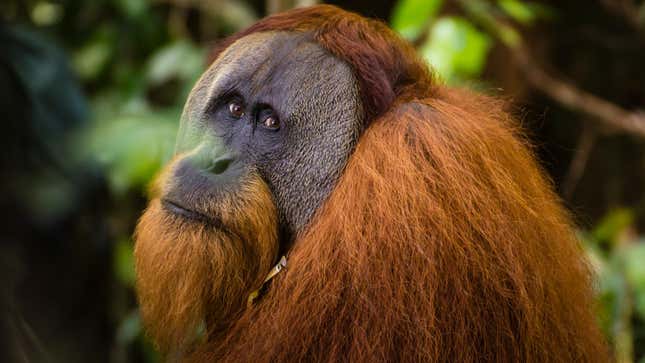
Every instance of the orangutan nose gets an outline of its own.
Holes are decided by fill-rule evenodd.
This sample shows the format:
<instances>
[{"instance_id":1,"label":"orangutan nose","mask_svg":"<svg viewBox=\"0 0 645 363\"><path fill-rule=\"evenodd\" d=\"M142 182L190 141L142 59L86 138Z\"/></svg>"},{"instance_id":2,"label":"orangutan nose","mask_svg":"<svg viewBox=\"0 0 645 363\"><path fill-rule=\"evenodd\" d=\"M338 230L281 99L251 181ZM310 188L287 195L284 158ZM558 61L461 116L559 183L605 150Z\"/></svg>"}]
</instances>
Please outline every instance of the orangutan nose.
<instances>
[{"instance_id":1,"label":"orangutan nose","mask_svg":"<svg viewBox=\"0 0 645 363\"><path fill-rule=\"evenodd\" d=\"M230 155L226 154L212 161L211 165L206 169L208 171L214 174L223 174L229 167L234 160L233 159Z\"/></svg>"},{"instance_id":2,"label":"orangutan nose","mask_svg":"<svg viewBox=\"0 0 645 363\"><path fill-rule=\"evenodd\" d=\"M235 159L232 154L223 143L221 139L211 136L209 136L204 140L191 152L187 156L187 161L196 169L203 172L214 175L220 175L225 173L230 167L234 163Z\"/></svg>"}]
</instances>

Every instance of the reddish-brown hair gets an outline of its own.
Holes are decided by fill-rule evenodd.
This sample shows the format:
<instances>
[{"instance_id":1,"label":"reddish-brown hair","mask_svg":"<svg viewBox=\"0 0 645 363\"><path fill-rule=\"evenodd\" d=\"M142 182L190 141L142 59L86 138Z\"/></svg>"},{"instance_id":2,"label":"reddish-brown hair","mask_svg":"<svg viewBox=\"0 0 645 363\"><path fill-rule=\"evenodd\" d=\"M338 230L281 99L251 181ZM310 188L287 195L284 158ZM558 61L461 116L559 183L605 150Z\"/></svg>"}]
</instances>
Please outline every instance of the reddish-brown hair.
<instances>
[{"instance_id":1,"label":"reddish-brown hair","mask_svg":"<svg viewBox=\"0 0 645 363\"><path fill-rule=\"evenodd\" d=\"M369 122L338 184L306 230L298 236L290 252L287 271L278 275L258 303L242 312L227 332L200 345L190 358L195 361L265 362L334 361L366 362L389 361L466 362L483 361L520 362L605 362L609 357L594 318L590 273L569 219L514 123L495 99L438 85L412 48L381 23L329 6L317 6L268 17L228 41L226 45L252 32L278 30L313 32L315 41L355 69Z\"/></svg>"},{"instance_id":2,"label":"reddish-brown hair","mask_svg":"<svg viewBox=\"0 0 645 363\"><path fill-rule=\"evenodd\" d=\"M288 31L311 32L315 41L334 55L351 65L360 83L362 99L367 120L372 120L384 113L395 100L403 101L430 96L435 88L431 73L412 47L381 22L363 17L357 14L345 11L331 5L320 5L312 7L300 8L268 17L226 39L210 54L213 61L221 52L237 40L249 34L264 31Z\"/></svg>"}]
</instances>

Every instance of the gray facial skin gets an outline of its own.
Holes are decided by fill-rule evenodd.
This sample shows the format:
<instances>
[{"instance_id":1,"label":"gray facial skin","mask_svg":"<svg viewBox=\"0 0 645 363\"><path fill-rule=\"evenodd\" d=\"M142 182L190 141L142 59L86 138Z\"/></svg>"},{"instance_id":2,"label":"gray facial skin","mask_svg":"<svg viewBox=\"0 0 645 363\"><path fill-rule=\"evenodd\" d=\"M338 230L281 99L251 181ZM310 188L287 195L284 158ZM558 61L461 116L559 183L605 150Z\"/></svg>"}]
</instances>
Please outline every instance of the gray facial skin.
<instances>
[{"instance_id":1,"label":"gray facial skin","mask_svg":"<svg viewBox=\"0 0 645 363\"><path fill-rule=\"evenodd\" d=\"M341 174L361 132L363 113L357 81L349 66L313 42L307 34L280 32L267 32L253 34L240 39L224 51L196 84L185 107L177 143L177 152L192 155L193 162L176 171L179 186L173 193L181 198L181 193L193 195L199 190L198 198L219 198L225 193L235 194L250 171L258 172L271 189L279 211L283 238L291 238L303 229L327 197ZM261 120L268 111L280 120L280 130L271 130L264 127ZM232 118L229 106L232 99L244 106L244 117Z\"/></svg>"}]
</instances>

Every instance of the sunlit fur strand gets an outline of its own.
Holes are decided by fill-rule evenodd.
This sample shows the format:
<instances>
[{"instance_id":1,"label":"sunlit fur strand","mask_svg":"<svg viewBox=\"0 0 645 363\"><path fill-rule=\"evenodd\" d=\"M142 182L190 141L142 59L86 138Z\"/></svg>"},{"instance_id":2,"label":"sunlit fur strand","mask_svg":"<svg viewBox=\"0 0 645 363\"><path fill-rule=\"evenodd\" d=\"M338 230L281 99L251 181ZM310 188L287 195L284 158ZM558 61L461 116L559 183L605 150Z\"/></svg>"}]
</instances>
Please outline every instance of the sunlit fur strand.
<instances>
[{"instance_id":1,"label":"sunlit fur strand","mask_svg":"<svg viewBox=\"0 0 645 363\"><path fill-rule=\"evenodd\" d=\"M367 128L334 191L307 231L299 237L291 251L287 271L275 278L267 295L235 323L225 339L209 342L191 357L193 361L267 362L324 361L376 362L383 361L464 362L607 362L607 351L594 319L590 273L571 223L520 134L497 100L465 91L440 89L434 98L397 105Z\"/></svg>"},{"instance_id":2,"label":"sunlit fur strand","mask_svg":"<svg viewBox=\"0 0 645 363\"><path fill-rule=\"evenodd\" d=\"M159 199L166 177L174 166L172 162L152 188L153 199L137 226L135 251L137 279L137 292L147 332L163 355L169 357L182 355L191 350L196 341L198 328L205 323L208 337L213 338L220 335L238 315L245 305L246 295L260 286L264 275L276 260L277 248L277 219L275 207L267 186L257 175L253 174L243 183L234 197L210 202L209 210L216 211L231 233L226 233L211 226L177 217L164 210Z\"/></svg>"}]
</instances>

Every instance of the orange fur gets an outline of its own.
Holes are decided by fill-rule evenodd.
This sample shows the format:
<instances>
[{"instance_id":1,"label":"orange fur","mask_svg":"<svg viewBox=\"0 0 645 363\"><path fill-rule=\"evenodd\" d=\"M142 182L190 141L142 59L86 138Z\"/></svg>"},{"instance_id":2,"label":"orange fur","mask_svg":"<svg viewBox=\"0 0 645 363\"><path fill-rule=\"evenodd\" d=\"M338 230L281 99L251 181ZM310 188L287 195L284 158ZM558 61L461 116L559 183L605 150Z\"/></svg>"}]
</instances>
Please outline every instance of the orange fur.
<instances>
[{"instance_id":1,"label":"orange fur","mask_svg":"<svg viewBox=\"0 0 645 363\"><path fill-rule=\"evenodd\" d=\"M593 316L589 271L569 219L514 126L495 100L461 91L441 90L435 98L399 105L371 125L362 138L334 192L306 233L299 238L290 254L288 271L278 277L259 305L245 312L223 340L210 342L192 357L194 361L269 362L296 361L341 361L360 362L393 361L456 362L607 362L607 351ZM457 106L456 101L468 100L467 106Z\"/></svg>"},{"instance_id":2,"label":"orange fur","mask_svg":"<svg viewBox=\"0 0 645 363\"><path fill-rule=\"evenodd\" d=\"M138 295L147 331L163 354L170 356L180 356L191 350L200 338L199 328L208 328L207 335L212 338L221 335L244 307L247 294L260 286L263 278L276 259L278 246L276 210L267 185L255 174L229 198L219 201L205 201L232 233L226 233L213 227L172 215L163 209L159 198L168 179L166 175L175 165L171 164L157 182L157 186L153 190L152 201L137 226L135 251Z\"/></svg>"},{"instance_id":3,"label":"orange fur","mask_svg":"<svg viewBox=\"0 0 645 363\"><path fill-rule=\"evenodd\" d=\"M243 187L236 195L242 203L217 203L212 211L230 214L225 222L245 231L236 242L225 239L219 232L176 220L161 212L154 200L137 231L137 266L139 294L147 327L164 352L174 352L191 361L270 362L298 361L551 362L607 362L607 350L594 318L590 272L569 218L516 126L496 99L438 85L410 47L380 23L328 6L297 10L265 19L226 43L253 32L270 30L313 31L316 41L356 70L367 117L366 129L334 190L306 230L298 235L289 253L288 268L272 280L268 292L253 306L245 310L243 301L276 260L275 210L265 185L256 177L253 188ZM206 340L191 344L189 337L202 318L210 329Z\"/></svg>"}]
</instances>

